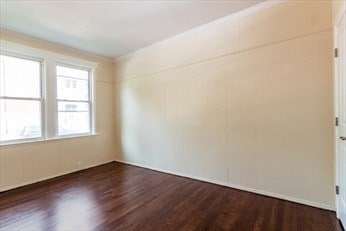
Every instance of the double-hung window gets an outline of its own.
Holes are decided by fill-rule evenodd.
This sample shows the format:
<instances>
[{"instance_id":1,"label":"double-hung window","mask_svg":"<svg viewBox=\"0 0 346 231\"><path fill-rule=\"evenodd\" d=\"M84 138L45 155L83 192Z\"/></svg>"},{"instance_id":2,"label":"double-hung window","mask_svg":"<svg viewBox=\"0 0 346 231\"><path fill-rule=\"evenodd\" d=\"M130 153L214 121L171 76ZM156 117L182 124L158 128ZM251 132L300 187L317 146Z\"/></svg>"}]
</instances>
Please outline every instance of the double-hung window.
<instances>
[{"instance_id":1,"label":"double-hung window","mask_svg":"<svg viewBox=\"0 0 346 231\"><path fill-rule=\"evenodd\" d=\"M44 137L44 118L43 114L44 104L44 100L42 80L42 60L23 56L8 54L2 54L0 57L0 141L3 142L17 140L27 140L40 139Z\"/></svg>"},{"instance_id":2,"label":"double-hung window","mask_svg":"<svg viewBox=\"0 0 346 231\"><path fill-rule=\"evenodd\" d=\"M47 140L82 136L94 134L93 97L93 71L96 67L96 63L81 59L18 44L3 40L1 40L0 47L0 145L4 145L42 140Z\"/></svg>"},{"instance_id":3,"label":"double-hung window","mask_svg":"<svg viewBox=\"0 0 346 231\"><path fill-rule=\"evenodd\" d=\"M57 97L58 119L58 127L57 131L59 136L90 133L92 129L92 118L91 109L92 105L91 96L91 70L89 69L61 64L56 65L57 81Z\"/></svg>"}]
</instances>

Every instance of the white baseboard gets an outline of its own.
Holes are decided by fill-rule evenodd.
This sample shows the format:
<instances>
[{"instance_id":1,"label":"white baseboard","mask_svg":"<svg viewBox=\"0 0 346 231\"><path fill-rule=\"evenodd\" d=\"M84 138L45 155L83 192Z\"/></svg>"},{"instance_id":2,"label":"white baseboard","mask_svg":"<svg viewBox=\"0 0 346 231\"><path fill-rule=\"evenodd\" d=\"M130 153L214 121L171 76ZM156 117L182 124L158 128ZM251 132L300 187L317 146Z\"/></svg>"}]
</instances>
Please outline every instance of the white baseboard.
<instances>
[{"instance_id":1,"label":"white baseboard","mask_svg":"<svg viewBox=\"0 0 346 231\"><path fill-rule=\"evenodd\" d=\"M90 168L109 163L115 161L121 163L127 164L152 170L169 174L183 177L187 178L201 181L215 184L245 191L267 196L285 200L314 207L335 211L335 207L327 205L298 198L284 195L280 194L252 188L240 185L209 179L193 176L187 174L176 172L169 171L162 169L140 164L122 160L117 159L111 160L84 167L84 168L77 170L69 171L59 174L54 175L47 177L40 178L34 181L22 182L24 183L9 186L0 188L0 192L6 191L20 187L43 181L71 173L76 172Z\"/></svg>"},{"instance_id":2,"label":"white baseboard","mask_svg":"<svg viewBox=\"0 0 346 231\"><path fill-rule=\"evenodd\" d=\"M107 161L98 163L91 165L86 166L80 169L78 169L57 174L46 177L44 177L31 181L24 182L19 184L2 187L0 188L0 192L2 192L25 186L28 185L40 182L51 179L57 177L69 174L75 172L81 171L87 169L101 165L113 162L116 160L109 160Z\"/></svg>"},{"instance_id":3,"label":"white baseboard","mask_svg":"<svg viewBox=\"0 0 346 231\"><path fill-rule=\"evenodd\" d=\"M271 197L285 200L314 207L320 208L328 210L335 211L336 209L335 207L316 202L306 200L298 198L267 191L252 188L240 185L227 183L228 182L216 181L218 180L209 179L193 176L187 174L176 172L169 171L162 169L144 165L127 161L117 159L114 161L121 163L127 164L152 170L165 173L183 177L187 178L201 181L215 184L232 188L241 190L258 194Z\"/></svg>"}]
</instances>

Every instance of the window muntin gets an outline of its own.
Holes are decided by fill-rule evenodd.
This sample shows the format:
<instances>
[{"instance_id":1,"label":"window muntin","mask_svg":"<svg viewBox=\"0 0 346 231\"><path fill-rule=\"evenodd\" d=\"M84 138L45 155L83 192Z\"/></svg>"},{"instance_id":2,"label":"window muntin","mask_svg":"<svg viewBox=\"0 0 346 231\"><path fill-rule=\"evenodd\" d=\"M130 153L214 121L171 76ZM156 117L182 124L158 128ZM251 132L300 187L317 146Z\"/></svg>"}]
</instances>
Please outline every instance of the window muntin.
<instances>
[{"instance_id":1,"label":"window muntin","mask_svg":"<svg viewBox=\"0 0 346 231\"><path fill-rule=\"evenodd\" d=\"M56 65L57 81L57 103L58 121L57 132L58 136L62 136L80 134L87 134L92 132L92 127L91 125L92 119L91 106L92 108L91 93L91 70L79 67L72 66L68 66L61 64Z\"/></svg>"},{"instance_id":2,"label":"window muntin","mask_svg":"<svg viewBox=\"0 0 346 231\"><path fill-rule=\"evenodd\" d=\"M43 104L44 100L42 88L42 61L38 59L6 54L7 55L0 55L0 138L0 142L3 143L11 142L19 140L38 139L43 138L44 125Z\"/></svg>"}]
</instances>

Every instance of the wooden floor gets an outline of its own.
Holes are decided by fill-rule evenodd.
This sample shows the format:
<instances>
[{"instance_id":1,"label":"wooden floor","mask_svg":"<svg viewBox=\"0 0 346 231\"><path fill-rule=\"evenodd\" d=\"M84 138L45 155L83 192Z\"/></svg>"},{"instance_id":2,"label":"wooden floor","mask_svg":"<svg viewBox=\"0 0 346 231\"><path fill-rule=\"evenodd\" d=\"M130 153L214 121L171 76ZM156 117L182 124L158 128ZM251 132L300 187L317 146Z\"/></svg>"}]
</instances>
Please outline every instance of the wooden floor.
<instances>
[{"instance_id":1,"label":"wooden floor","mask_svg":"<svg viewBox=\"0 0 346 231\"><path fill-rule=\"evenodd\" d=\"M256 230L288 230L300 230L304 231L313 230L324 231L341 230L334 212L319 209L290 202L220 186L135 167L118 163L112 163L97 167L3 193L0 194L0 230L125 230L175 230L233 230L237 231Z\"/></svg>"}]
</instances>

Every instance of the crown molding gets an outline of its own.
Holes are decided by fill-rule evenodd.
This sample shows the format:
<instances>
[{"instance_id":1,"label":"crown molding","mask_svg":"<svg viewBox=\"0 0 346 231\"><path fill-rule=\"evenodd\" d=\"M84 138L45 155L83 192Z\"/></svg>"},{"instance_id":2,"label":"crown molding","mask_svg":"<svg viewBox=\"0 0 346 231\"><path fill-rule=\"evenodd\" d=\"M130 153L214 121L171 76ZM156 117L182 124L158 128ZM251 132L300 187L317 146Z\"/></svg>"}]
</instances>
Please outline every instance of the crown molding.
<instances>
[{"instance_id":1,"label":"crown molding","mask_svg":"<svg viewBox=\"0 0 346 231\"><path fill-rule=\"evenodd\" d=\"M173 36L150 45L137 50L129 54L124 55L116 58L114 58L114 62L117 62L128 59L134 56L135 53L139 53L147 51L146 50L156 46L160 46L161 45L179 38L189 33L192 33L201 30L210 26L224 22L228 20L235 20L258 12L276 5L284 3L288 1L289 0L268 0L245 9L226 16L207 23L193 28L189 30Z\"/></svg>"}]
</instances>

